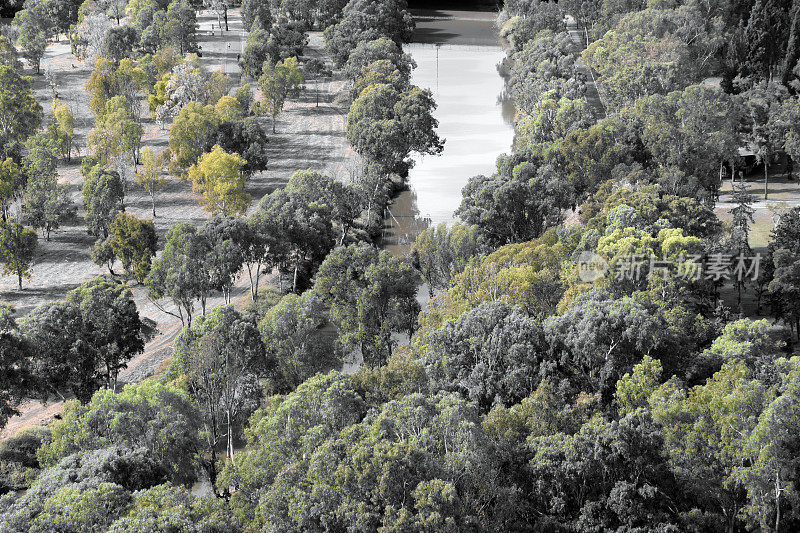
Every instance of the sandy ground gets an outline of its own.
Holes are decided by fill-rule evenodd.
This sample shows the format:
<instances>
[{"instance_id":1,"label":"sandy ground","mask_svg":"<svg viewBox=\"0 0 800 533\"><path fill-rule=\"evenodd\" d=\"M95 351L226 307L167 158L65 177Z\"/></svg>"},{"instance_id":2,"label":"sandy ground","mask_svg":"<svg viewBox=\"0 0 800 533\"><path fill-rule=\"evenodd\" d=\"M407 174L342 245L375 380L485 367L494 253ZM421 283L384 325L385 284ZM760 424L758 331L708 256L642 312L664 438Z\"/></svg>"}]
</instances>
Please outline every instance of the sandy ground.
<instances>
[{"instance_id":1,"label":"sandy ground","mask_svg":"<svg viewBox=\"0 0 800 533\"><path fill-rule=\"evenodd\" d=\"M247 190L253 197L252 211L261 197L285 183L294 171L312 168L344 180L349 179L355 169L354 154L347 143L344 130L347 107L336 103L336 95L344 90L345 80L335 77L329 80L308 80L306 90L298 99L289 101L277 124L277 135L270 134L269 168L248 180ZM63 298L67 292L83 282L107 271L91 263L90 248L94 239L87 234L81 211L78 220L52 233L50 243L41 238L31 279L24 282L22 291L18 290L15 276L0 277L0 300L11 302L22 317L38 305ZM70 106L76 118L77 140L84 156L87 135L94 121L83 86L91 74L90 63L76 61L66 40L49 46L42 64L42 72L51 70L59 98ZM119 377L124 382L140 381L155 371L171 353L173 340L182 327L178 320L158 310L148 299L144 288L135 284L132 288L141 315L156 321L159 333L147 346L144 353L130 361L127 369ZM238 9L229 12L230 32L210 34L211 24L217 25L215 16L209 12L198 16L202 62L210 69L223 67L238 81L239 76L236 55L240 53L243 36ZM157 197L155 224L163 247L163 235L176 222L185 221L200 224L210 217L199 205L190 185L171 178L169 184ZM59 401L45 405L30 400L21 406L21 416L12 418L2 433L4 439L29 424L49 424L62 407ZM151 218L149 197L132 182L126 196L126 211L142 218ZM59 167L60 182L68 184L75 202L82 203L82 178L78 170L79 162L73 157L73 162ZM168 129L162 129L148 118L145 124L144 146L162 149L168 145ZM35 93L49 121L53 93L43 74L35 77ZM321 33L311 33L307 55L323 57ZM248 298L249 285L245 275L234 290L233 299L241 303ZM210 301L209 308L222 302L221 297ZM270 128L269 120L264 118L264 128Z\"/></svg>"}]
</instances>

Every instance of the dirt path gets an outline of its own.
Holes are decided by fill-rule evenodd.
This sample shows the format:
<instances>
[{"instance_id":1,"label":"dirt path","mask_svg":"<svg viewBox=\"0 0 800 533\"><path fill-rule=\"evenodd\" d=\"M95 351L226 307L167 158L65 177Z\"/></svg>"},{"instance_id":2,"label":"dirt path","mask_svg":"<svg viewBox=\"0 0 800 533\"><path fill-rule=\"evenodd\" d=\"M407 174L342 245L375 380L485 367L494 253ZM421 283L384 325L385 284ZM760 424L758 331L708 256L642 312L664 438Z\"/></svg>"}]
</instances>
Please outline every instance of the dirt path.
<instances>
[{"instance_id":1,"label":"dirt path","mask_svg":"<svg viewBox=\"0 0 800 533\"><path fill-rule=\"evenodd\" d=\"M585 76L586 82L586 92L585 97L587 101L593 108L598 119L606 117L605 106L599 92L594 74L589 67L579 55L587 48L587 38L584 29L578 28L576 19L572 16L568 14L567 19L567 30L573 43L577 46L579 58L576 63L578 70Z\"/></svg>"},{"instance_id":2,"label":"dirt path","mask_svg":"<svg viewBox=\"0 0 800 533\"><path fill-rule=\"evenodd\" d=\"M252 212L262 196L283 185L295 171L312 168L347 181L355 168L356 157L345 139L346 105L337 103L337 97L345 88L346 82L339 77L327 80L308 80L305 92L297 99L289 102L277 122L277 135L270 134L269 161L268 170L257 174L248 181L247 190L253 197ZM0 299L16 306L18 317L23 316L42 303L56 301L82 282L106 272L91 262L90 248L94 240L88 234L80 211L78 220L53 233L49 243L41 237L31 279L25 281L22 292L16 288L16 277L0 276ZM42 71L51 70L59 98L71 107L76 118L77 140L85 156L85 140L94 118L88 107L88 98L83 88L91 73L91 65L75 60L66 41L49 45L42 66ZM132 289L140 315L156 321L159 333L146 347L144 353L133 359L119 377L123 382L137 382L154 373L171 354L173 341L182 327L178 320L160 311L147 297L144 287L134 285ZM236 55L243 35L238 9L229 12L230 31L209 36L211 22L217 19L209 12L198 15L204 64L211 69L222 67L237 78ZM155 223L162 247L164 234L173 224L183 221L201 225L209 217L198 204L189 184L170 179L169 184L157 197ZM28 400L21 407L21 416L10 419L0 438L6 438L25 426L50 423L61 408L61 402L45 404ZM59 180L69 186L72 197L80 205L82 183L77 160L59 167ZM126 211L142 218L152 217L148 196L132 184L126 197ZM162 149L168 145L168 132L148 118L145 124L144 146ZM49 120L53 94L45 76L35 76L34 94L45 110L45 123ZM323 40L320 33L311 33L307 55L322 57ZM250 293L246 275L239 279L232 298L242 304ZM220 297L209 301L209 308L223 303ZM268 120L263 117L264 128L271 128Z\"/></svg>"}]
</instances>

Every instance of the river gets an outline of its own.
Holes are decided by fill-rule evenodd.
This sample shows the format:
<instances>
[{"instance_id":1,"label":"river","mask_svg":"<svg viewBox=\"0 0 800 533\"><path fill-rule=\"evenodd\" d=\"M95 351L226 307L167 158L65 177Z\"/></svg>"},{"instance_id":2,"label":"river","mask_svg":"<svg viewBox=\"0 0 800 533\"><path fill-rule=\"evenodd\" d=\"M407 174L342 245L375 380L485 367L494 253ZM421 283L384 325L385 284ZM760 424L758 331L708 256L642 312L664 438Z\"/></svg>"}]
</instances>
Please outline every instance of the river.
<instances>
[{"instance_id":1,"label":"river","mask_svg":"<svg viewBox=\"0 0 800 533\"><path fill-rule=\"evenodd\" d=\"M513 139L513 106L504 96L504 81L497 69L505 54L497 38L494 23L495 14L490 12L425 10L414 12L417 28L413 42L403 48L418 64L412 75L412 83L431 90L438 105L434 115L439 122L438 133L445 141L444 151L439 156L417 156L409 177L409 188L398 196L389 208L385 221L384 246L397 256L405 254L418 233L431 224L457 222L454 213L461 201L461 190L472 175L493 173L497 155L510 150Z\"/></svg>"}]
</instances>

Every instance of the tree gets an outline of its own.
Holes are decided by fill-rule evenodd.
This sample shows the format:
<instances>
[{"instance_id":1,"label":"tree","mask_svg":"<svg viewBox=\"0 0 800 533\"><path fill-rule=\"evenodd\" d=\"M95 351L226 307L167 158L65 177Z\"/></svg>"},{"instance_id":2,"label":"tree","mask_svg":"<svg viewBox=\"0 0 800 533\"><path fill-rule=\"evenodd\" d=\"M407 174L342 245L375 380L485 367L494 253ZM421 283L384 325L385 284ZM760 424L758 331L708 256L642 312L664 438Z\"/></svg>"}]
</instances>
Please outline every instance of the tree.
<instances>
[{"instance_id":1,"label":"tree","mask_svg":"<svg viewBox=\"0 0 800 533\"><path fill-rule=\"evenodd\" d=\"M47 10L46 4L43 0L26 1L25 8L17 13L14 19L14 24L18 29L17 46L23 50L23 55L36 70L37 75L40 71L40 62L44 54L48 39L52 33L53 21Z\"/></svg>"},{"instance_id":2,"label":"tree","mask_svg":"<svg viewBox=\"0 0 800 533\"><path fill-rule=\"evenodd\" d=\"M442 152L444 144L435 131L438 121L431 115L436 106L430 91L412 87L409 91L401 93L390 85L383 84L367 87L352 104L347 118L347 139L356 151L370 161L377 163L387 172L400 167L408 167L412 164L406 160L411 152L435 155Z\"/></svg>"},{"instance_id":3,"label":"tree","mask_svg":"<svg viewBox=\"0 0 800 533\"><path fill-rule=\"evenodd\" d=\"M254 25L264 29L269 29L272 25L272 15L269 3L258 0L243 0L241 7L241 13L244 29L251 34L255 32Z\"/></svg>"},{"instance_id":4,"label":"tree","mask_svg":"<svg viewBox=\"0 0 800 533\"><path fill-rule=\"evenodd\" d=\"M74 131L75 121L71 109L65 104L61 103L59 99L54 99L52 107L53 114L52 135L56 143L59 147L61 154L67 161L71 161L71 156L75 135Z\"/></svg>"},{"instance_id":5,"label":"tree","mask_svg":"<svg viewBox=\"0 0 800 533\"><path fill-rule=\"evenodd\" d=\"M14 317L15 310L10 304L0 303L0 367L1 371L0 376L0 416L0 428L4 427L9 418L19 414L17 408L24 398L34 391L34 382L33 377L29 372L29 364L26 354L26 348L19 334L18 326Z\"/></svg>"},{"instance_id":6,"label":"tree","mask_svg":"<svg viewBox=\"0 0 800 533\"><path fill-rule=\"evenodd\" d=\"M178 51L180 55L196 52L198 48L197 44L196 27L197 23L195 10L189 5L188 0L173 0L168 4L163 31L163 35L167 37L168 42Z\"/></svg>"},{"instance_id":7,"label":"tree","mask_svg":"<svg viewBox=\"0 0 800 533\"><path fill-rule=\"evenodd\" d=\"M276 119L283 109L286 99L292 95L297 95L302 88L303 76L298 64L296 56L273 63L265 61L262 69L263 73L259 79L258 83L264 98L263 105L272 118L272 131L276 134L275 125Z\"/></svg>"},{"instance_id":8,"label":"tree","mask_svg":"<svg viewBox=\"0 0 800 533\"><path fill-rule=\"evenodd\" d=\"M13 159L9 157L0 163L0 204L2 211L2 217L4 221L8 219L10 205L14 199L20 192L20 188L22 187L24 178L19 165L17 165Z\"/></svg>"},{"instance_id":9,"label":"tree","mask_svg":"<svg viewBox=\"0 0 800 533\"><path fill-rule=\"evenodd\" d=\"M326 49L331 55L338 66L344 65L351 51L361 43L383 37L390 39L399 45L410 40L414 29L414 21L407 9L407 2L403 0L380 1L376 0L359 0L349 3L343 8L341 21L327 28L324 33Z\"/></svg>"},{"instance_id":10,"label":"tree","mask_svg":"<svg viewBox=\"0 0 800 533\"><path fill-rule=\"evenodd\" d=\"M127 367L127 362L136 355L144 351L144 341L143 326L131 290L125 285L104 275L85 282L67 294L65 304L74 307L80 314L83 331L80 336L72 341L86 343L97 355L97 359L102 368L100 373L107 387L115 389L119 372Z\"/></svg>"},{"instance_id":11,"label":"tree","mask_svg":"<svg viewBox=\"0 0 800 533\"><path fill-rule=\"evenodd\" d=\"M241 170L249 177L256 172L266 170L268 161L269 141L267 134L256 118L250 117L243 120L238 120L223 122L216 128L208 132L203 148L204 152L211 152L215 145L219 145L225 152L238 154L246 161Z\"/></svg>"},{"instance_id":12,"label":"tree","mask_svg":"<svg viewBox=\"0 0 800 533\"><path fill-rule=\"evenodd\" d=\"M162 173L162 169L165 167L170 155L169 151L165 150L157 154L150 148L145 148L142 153L142 169L136 175L136 181L149 195L151 199L153 217L156 217L155 199L157 193L167 186L167 178Z\"/></svg>"},{"instance_id":13,"label":"tree","mask_svg":"<svg viewBox=\"0 0 800 533\"><path fill-rule=\"evenodd\" d=\"M752 203L754 202L754 197L748 192L746 184L740 182L733 185L735 186L732 195L732 199L736 205L729 211L732 215L731 239L731 251L735 256L740 258L749 257L752 253L749 243L750 224L754 224ZM741 312L741 294L745 285L746 279L743 272L734 278L733 283L737 290L737 303L740 307Z\"/></svg>"},{"instance_id":14,"label":"tree","mask_svg":"<svg viewBox=\"0 0 800 533\"><path fill-rule=\"evenodd\" d=\"M549 317L544 324L545 336L559 358L559 364L571 377L571 382L582 389L601 393L605 401L610 402L617 381L645 355L654 354L664 339L664 327L659 317L654 315L642 304L630 298L613 299L603 290L593 290L577 297L564 315Z\"/></svg>"},{"instance_id":15,"label":"tree","mask_svg":"<svg viewBox=\"0 0 800 533\"><path fill-rule=\"evenodd\" d=\"M499 302L483 304L429 334L430 348L425 357L426 367L433 390L456 391L477 404L481 412L487 412L495 405L511 406L531 394L546 374L547 360L547 348L541 327L520 308Z\"/></svg>"},{"instance_id":16,"label":"tree","mask_svg":"<svg viewBox=\"0 0 800 533\"><path fill-rule=\"evenodd\" d=\"M8 219L0 227L0 258L3 262L3 269L5 274L12 274L17 276L19 289L22 290L22 278L31 278L31 271L37 244L37 237L36 232Z\"/></svg>"},{"instance_id":17,"label":"tree","mask_svg":"<svg viewBox=\"0 0 800 533\"><path fill-rule=\"evenodd\" d=\"M239 154L226 152L218 145L210 152L202 155L198 162L189 169L188 176L193 185L193 191L202 196L204 208L213 215L225 216L245 213L252 197L244 191L245 179L242 169L247 162Z\"/></svg>"},{"instance_id":18,"label":"tree","mask_svg":"<svg viewBox=\"0 0 800 533\"><path fill-rule=\"evenodd\" d=\"M173 159L174 172L182 174L195 164L203 153L205 139L215 131L220 123L213 106L209 105L205 106L198 102L191 102L182 108L174 121L170 131L170 149Z\"/></svg>"},{"instance_id":19,"label":"tree","mask_svg":"<svg viewBox=\"0 0 800 533\"><path fill-rule=\"evenodd\" d=\"M286 253L285 242L280 236L280 228L275 220L259 206L258 210L247 219L247 230L241 234L245 236L244 242L239 243L239 247L242 252L243 263L248 272L252 299L255 303L259 297L259 286L262 273L270 271L284 260Z\"/></svg>"},{"instance_id":20,"label":"tree","mask_svg":"<svg viewBox=\"0 0 800 533\"><path fill-rule=\"evenodd\" d=\"M187 223L179 223L172 226L166 235L166 242L164 250L154 262L144 282L148 290L148 297L161 311L180 319L182 324L191 325L195 307L195 301L200 300L204 314L205 304L210 288L210 279L203 263L210 247L208 242L198 233L195 227ZM176 312L170 311L158 301L168 297L176 308Z\"/></svg>"},{"instance_id":21,"label":"tree","mask_svg":"<svg viewBox=\"0 0 800 533\"><path fill-rule=\"evenodd\" d=\"M339 334L338 342L346 350L360 348L365 365L376 366L385 363L392 351L395 342L391 333L413 333L419 308L416 298L417 289L421 281L417 273L405 262L365 244L336 248L323 262L315 278L314 290L330 308L331 320L336 326Z\"/></svg>"},{"instance_id":22,"label":"tree","mask_svg":"<svg viewBox=\"0 0 800 533\"><path fill-rule=\"evenodd\" d=\"M764 167L764 199L768 199L769 171L770 162L786 137L785 125L781 119L782 104L788 97L785 87L773 82L757 84L743 94L745 116L744 121L749 132L745 139L755 148L758 158Z\"/></svg>"},{"instance_id":23,"label":"tree","mask_svg":"<svg viewBox=\"0 0 800 533\"><path fill-rule=\"evenodd\" d=\"M250 240L253 236L245 220L230 216L216 216L203 225L200 232L209 244L209 249L204 261L205 266L209 274L210 284L213 289L221 292L226 303L230 303L232 290L245 259L245 254Z\"/></svg>"},{"instance_id":24,"label":"tree","mask_svg":"<svg viewBox=\"0 0 800 533\"><path fill-rule=\"evenodd\" d=\"M341 367L341 357L334 346L333 341L322 329L326 322L324 315L324 306L314 290L305 292L301 295L287 294L273 307L264 316L259 322L258 326L268 359L276 361L279 375L277 386L282 393L294 390L302 383L313 375Z\"/></svg>"},{"instance_id":25,"label":"tree","mask_svg":"<svg viewBox=\"0 0 800 533\"><path fill-rule=\"evenodd\" d=\"M125 58L131 57L139 43L140 38L137 29L129 25L111 26L106 33L105 40L104 55L116 63ZM118 5L123 0L115 0ZM124 10L124 2L122 2Z\"/></svg>"},{"instance_id":26,"label":"tree","mask_svg":"<svg viewBox=\"0 0 800 533\"><path fill-rule=\"evenodd\" d=\"M773 305L773 311L777 317L786 319L791 330L793 326L800 335L800 306L796 295L800 292L800 278L797 273L800 269L800 217L800 209L794 208L782 216L780 222L773 231L769 249L769 259L775 269L769 285L770 298Z\"/></svg>"},{"instance_id":27,"label":"tree","mask_svg":"<svg viewBox=\"0 0 800 533\"><path fill-rule=\"evenodd\" d=\"M536 163L523 162L512 167L514 161L508 161L502 166L502 155L498 162L499 172L491 177L479 175L470 179L462 192L462 202L456 213L466 223L476 225L481 236L485 241L497 245L526 241L541 236L547 229L560 223L564 212L574 201L574 193L566 178L555 166L545 165L537 167Z\"/></svg>"},{"instance_id":28,"label":"tree","mask_svg":"<svg viewBox=\"0 0 800 533\"><path fill-rule=\"evenodd\" d=\"M413 246L412 255L415 265L428 285L429 295L433 297L434 289L445 290L449 288L452 277L461 272L471 257L477 256L479 249L479 242L477 226L468 226L457 224L449 228L443 223L436 226L428 227L418 235Z\"/></svg>"},{"instance_id":29,"label":"tree","mask_svg":"<svg viewBox=\"0 0 800 533\"><path fill-rule=\"evenodd\" d=\"M151 268L151 260L156 254L157 237L152 220L141 220L132 215L119 213L110 226L110 244L115 256L119 258L126 272L140 282L144 282Z\"/></svg>"},{"instance_id":30,"label":"tree","mask_svg":"<svg viewBox=\"0 0 800 533\"><path fill-rule=\"evenodd\" d=\"M89 133L88 140L89 147L99 156L101 164L108 165L115 158L123 154L127 155L135 167L139 160L139 154L143 132L142 126L136 122L131 114L129 105L124 96L115 96L106 102L104 112L97 118L94 129Z\"/></svg>"},{"instance_id":31,"label":"tree","mask_svg":"<svg viewBox=\"0 0 800 533\"><path fill-rule=\"evenodd\" d=\"M264 358L264 348L255 325L243 317L230 306L218 306L207 315L199 318L190 326L184 328L175 343L175 352L169 371L173 377L183 377L186 390L201 412L210 459L206 467L212 483L216 488L217 467L216 446L225 441L227 457L234 462L234 440L241 425L257 407L261 392L257 377L270 377L275 362Z\"/></svg>"},{"instance_id":32,"label":"tree","mask_svg":"<svg viewBox=\"0 0 800 533\"><path fill-rule=\"evenodd\" d=\"M65 388L70 390L81 403L87 403L94 392L102 386L115 387L119 372L126 367L129 360L145 348L141 322L129 288L107 277L98 277L84 283L68 293L64 301L40 305L21 323L21 329L26 340L37 355L32 361L32 371L36 374L45 400L48 392L60 393Z\"/></svg>"},{"instance_id":33,"label":"tree","mask_svg":"<svg viewBox=\"0 0 800 533\"><path fill-rule=\"evenodd\" d=\"M23 220L34 228L41 228L48 242L50 239L50 232L59 228L61 223L72 216L75 210L66 187L58 184L57 175L58 148L50 136L42 131L29 138L26 144L27 152L23 160L23 169L28 178L25 188L22 210Z\"/></svg>"},{"instance_id":34,"label":"tree","mask_svg":"<svg viewBox=\"0 0 800 533\"><path fill-rule=\"evenodd\" d=\"M106 103L113 97L118 95L118 79L115 73L115 65L110 59L100 56L95 59L92 72L89 79L84 86L84 90L91 95L89 106L93 113L99 118L106 110Z\"/></svg>"},{"instance_id":35,"label":"tree","mask_svg":"<svg viewBox=\"0 0 800 533\"><path fill-rule=\"evenodd\" d=\"M264 63L270 58L268 45L269 39L269 31L260 24L255 26L251 29L246 41L245 47L239 62L240 68L245 75L256 78L261 76ZM244 6L258 2L256 0L250 0L243 5L243 17L244 15Z\"/></svg>"},{"instance_id":36,"label":"tree","mask_svg":"<svg viewBox=\"0 0 800 533\"><path fill-rule=\"evenodd\" d=\"M372 65L375 61L388 60L393 70L397 70L406 81L410 78L411 70L417 66L410 55L403 52L401 47L394 41L384 36L375 40L359 42L349 55L343 68L345 74L352 82L364 75L364 69Z\"/></svg>"},{"instance_id":37,"label":"tree","mask_svg":"<svg viewBox=\"0 0 800 533\"><path fill-rule=\"evenodd\" d=\"M11 39L7 36L0 36L0 66L6 66L18 71L22 70L22 65L17 56L17 51Z\"/></svg>"},{"instance_id":38,"label":"tree","mask_svg":"<svg viewBox=\"0 0 800 533\"><path fill-rule=\"evenodd\" d=\"M27 138L37 130L42 118L42 108L32 96L31 91L32 80L28 78L21 78L14 69L0 64L0 156L4 159L9 156L17 158L21 155L22 147Z\"/></svg>"},{"instance_id":39,"label":"tree","mask_svg":"<svg viewBox=\"0 0 800 533\"><path fill-rule=\"evenodd\" d=\"M88 402L92 395L101 385L102 379L98 372L99 363L99 355L82 337L84 331L81 313L73 306L62 301L37 306L20 324L22 333L26 341L37 356L32 361L31 371L37 376L37 383L42 399L46 400L51 393L59 394L63 398L62 391L67 390L73 393L77 399L83 403Z\"/></svg>"},{"instance_id":40,"label":"tree","mask_svg":"<svg viewBox=\"0 0 800 533\"><path fill-rule=\"evenodd\" d=\"M124 211L123 201L124 197L124 186L118 173L101 165L95 165L85 176L83 188L85 215L88 234L104 238L108 237L110 225L120 212Z\"/></svg>"},{"instance_id":41,"label":"tree","mask_svg":"<svg viewBox=\"0 0 800 533\"><path fill-rule=\"evenodd\" d=\"M116 393L107 388L97 391L85 406L73 401L66 403L61 419L53 426L52 437L37 454L43 467L53 466L66 457L80 451L97 450L112 446L118 446L130 449L147 448L169 474L170 481L174 483L192 483L196 478L196 456L202 445L199 436L198 412L184 392L176 388L162 384L155 380L147 380L139 384L129 384Z\"/></svg>"}]
</instances>

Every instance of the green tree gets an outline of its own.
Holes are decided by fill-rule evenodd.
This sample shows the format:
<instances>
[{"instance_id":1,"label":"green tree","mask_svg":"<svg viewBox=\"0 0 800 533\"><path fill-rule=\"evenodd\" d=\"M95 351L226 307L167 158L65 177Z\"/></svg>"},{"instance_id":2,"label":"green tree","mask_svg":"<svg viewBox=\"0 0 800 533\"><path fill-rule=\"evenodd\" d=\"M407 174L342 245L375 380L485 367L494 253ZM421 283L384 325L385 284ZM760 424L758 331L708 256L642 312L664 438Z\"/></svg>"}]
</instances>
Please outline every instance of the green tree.
<instances>
[{"instance_id":1,"label":"green tree","mask_svg":"<svg viewBox=\"0 0 800 533\"><path fill-rule=\"evenodd\" d=\"M51 230L57 229L63 221L71 216L74 210L66 188L58 184L57 177L58 147L51 137L43 132L39 132L28 139L26 143L26 153L23 159L23 169L28 178L25 189L22 213L24 220L34 228L41 228L49 242Z\"/></svg>"},{"instance_id":2,"label":"green tree","mask_svg":"<svg viewBox=\"0 0 800 533\"><path fill-rule=\"evenodd\" d=\"M24 178L19 165L16 164L13 159L9 157L0 163L0 203L2 211L2 217L4 221L8 219L10 205L15 198L19 195Z\"/></svg>"},{"instance_id":3,"label":"green tree","mask_svg":"<svg viewBox=\"0 0 800 533\"><path fill-rule=\"evenodd\" d=\"M245 177L242 169L247 162L239 154L225 152L218 144L211 152L203 154L197 163L191 166L188 171L188 176L192 183L194 192L201 195L204 208L213 215L227 216L245 213L251 199L250 195L244 191Z\"/></svg>"},{"instance_id":4,"label":"green tree","mask_svg":"<svg viewBox=\"0 0 800 533\"><path fill-rule=\"evenodd\" d=\"M129 104L124 96L114 96L106 102L104 111L96 120L94 129L88 135L88 145L100 158L101 164L108 165L116 157L125 154L135 166L139 161L140 152L143 129L141 125L136 122L131 114Z\"/></svg>"},{"instance_id":5,"label":"green tree","mask_svg":"<svg viewBox=\"0 0 800 533\"><path fill-rule=\"evenodd\" d=\"M161 311L180 319L182 324L191 325L196 303L199 299L204 313L205 303L211 288L208 273L204 266L204 260L211 246L197 231L195 227L187 223L179 223L172 226L166 235L166 242L164 250L154 262L144 282L148 289L148 297ZM175 307L175 311L168 310L159 300L169 299Z\"/></svg>"},{"instance_id":6,"label":"green tree","mask_svg":"<svg viewBox=\"0 0 800 533\"><path fill-rule=\"evenodd\" d=\"M444 144L435 131L438 121L431 115L436 106L430 91L412 87L409 91L401 93L391 85L382 84L366 88L353 103L348 114L347 127L347 139L357 152L370 161L377 163L387 171L403 166L408 167L411 163L406 160L411 152L435 155L441 153Z\"/></svg>"},{"instance_id":7,"label":"green tree","mask_svg":"<svg viewBox=\"0 0 800 533\"><path fill-rule=\"evenodd\" d=\"M31 271L37 244L37 237L36 232L11 220L3 222L0 228L0 257L3 262L3 269L5 274L12 274L17 276L19 289L22 290L22 281L24 277L28 279L33 275Z\"/></svg>"},{"instance_id":8,"label":"green tree","mask_svg":"<svg viewBox=\"0 0 800 533\"><path fill-rule=\"evenodd\" d=\"M267 29L272 26L272 14L269 3L258 1L260 0L243 0L241 7L241 16L245 30L251 34L255 32L254 25Z\"/></svg>"},{"instance_id":9,"label":"green tree","mask_svg":"<svg viewBox=\"0 0 800 533\"><path fill-rule=\"evenodd\" d=\"M477 226L468 226L457 224L449 228L443 223L436 226L428 227L418 235L413 246L412 255L415 265L428 285L429 295L433 297L434 289L443 290L449 288L452 277L462 271L471 257L477 256L479 249L479 242Z\"/></svg>"},{"instance_id":10,"label":"green tree","mask_svg":"<svg viewBox=\"0 0 800 533\"><path fill-rule=\"evenodd\" d=\"M156 212L155 201L157 193L166 187L167 183L167 178L162 172L170 156L169 152L165 150L157 154L150 148L145 148L142 152L142 169L136 175L136 180L140 187L146 191L151 199L153 217L156 218Z\"/></svg>"},{"instance_id":11,"label":"green tree","mask_svg":"<svg viewBox=\"0 0 800 533\"><path fill-rule=\"evenodd\" d=\"M275 63L265 61L262 68L263 73L259 79L258 84L264 99L262 104L267 112L272 118L272 132L276 133L275 126L276 120L282 111L288 97L299 93L302 88L303 76L296 57L291 57Z\"/></svg>"},{"instance_id":12,"label":"green tree","mask_svg":"<svg viewBox=\"0 0 800 533\"><path fill-rule=\"evenodd\" d=\"M182 376L189 396L200 410L207 448L210 458L205 466L215 487L218 469L216 451L218 444L225 443L227 456L233 461L235 440L244 422L256 408L261 394L261 387L257 378L271 376L275 362L264 358L264 348L255 325L243 317L230 306L219 306L184 328L176 340L175 351L169 371L171 376L177 377Z\"/></svg>"},{"instance_id":13,"label":"green tree","mask_svg":"<svg viewBox=\"0 0 800 533\"><path fill-rule=\"evenodd\" d=\"M85 176L83 188L85 215L89 235L106 238L109 234L109 227L120 212L124 211L124 186L118 173L101 165L95 165Z\"/></svg>"},{"instance_id":14,"label":"green tree","mask_svg":"<svg viewBox=\"0 0 800 533\"><path fill-rule=\"evenodd\" d=\"M314 291L306 291L301 295L287 294L263 316L258 325L268 359L277 361L279 377L278 387L281 392L294 390L307 379L319 372L324 372L341 367L341 357L333 344L333 340L321 329L326 323L324 316L324 306Z\"/></svg>"},{"instance_id":15,"label":"green tree","mask_svg":"<svg viewBox=\"0 0 800 533\"><path fill-rule=\"evenodd\" d=\"M35 380L29 371L30 364L26 352L26 347L22 339L14 316L15 310L10 304L0 303L0 392L0 428L4 428L9 418L19 414L17 408L24 398L35 392Z\"/></svg>"},{"instance_id":16,"label":"green tree","mask_svg":"<svg viewBox=\"0 0 800 533\"><path fill-rule=\"evenodd\" d=\"M404 261L395 258L385 251L380 251L366 244L335 248L323 262L315 278L314 290L326 305L330 306L331 320L336 326L339 334L338 342L345 350L360 349L365 364L373 366L385 363L391 353L396 341L392 338L393 333L406 333L410 336L415 328L419 305L416 299L417 289L421 281L416 271Z\"/></svg>"},{"instance_id":17,"label":"green tree","mask_svg":"<svg viewBox=\"0 0 800 533\"><path fill-rule=\"evenodd\" d=\"M119 372L127 367L127 362L136 355L144 351L144 341L143 326L131 290L125 285L102 275L86 282L67 294L65 303L74 307L80 313L84 330L80 338L73 341L88 343L97 354L99 362L102 367L101 374L107 386L114 390Z\"/></svg>"},{"instance_id":18,"label":"green tree","mask_svg":"<svg viewBox=\"0 0 800 533\"><path fill-rule=\"evenodd\" d=\"M218 127L219 121L213 106L209 105L205 106L198 102L191 102L181 109L174 121L170 131L170 149L173 159L173 172L182 176L191 166L195 164L203 153L205 138Z\"/></svg>"},{"instance_id":19,"label":"green tree","mask_svg":"<svg viewBox=\"0 0 800 533\"><path fill-rule=\"evenodd\" d=\"M119 258L126 272L140 282L144 282L151 268L151 261L156 253L157 236L152 220L141 220L132 215L119 213L110 226L110 244L115 256Z\"/></svg>"},{"instance_id":20,"label":"green tree","mask_svg":"<svg viewBox=\"0 0 800 533\"><path fill-rule=\"evenodd\" d=\"M425 357L426 367L433 391L441 390L456 391L475 403L483 414L496 405L510 406L520 401L537 388L547 365L546 358L547 351L541 326L520 308L499 302L482 304L436 331L428 333L430 348Z\"/></svg>"},{"instance_id":21,"label":"green tree","mask_svg":"<svg viewBox=\"0 0 800 533\"><path fill-rule=\"evenodd\" d=\"M40 71L40 62L44 54L48 39L53 31L54 22L47 8L46 2L42 0L27 0L25 4L25 8L17 13L14 19L14 24L18 29L17 46L22 49L23 55L36 70L37 75Z\"/></svg>"},{"instance_id":22,"label":"green tree","mask_svg":"<svg viewBox=\"0 0 800 533\"><path fill-rule=\"evenodd\" d=\"M71 155L73 147L75 134L74 129L75 123L73 115L71 111L67 105L62 103L56 98L53 102L52 109L53 113L52 134L53 137L59 147L61 154L67 161L71 161Z\"/></svg>"},{"instance_id":23,"label":"green tree","mask_svg":"<svg viewBox=\"0 0 800 533\"><path fill-rule=\"evenodd\" d=\"M5 158L11 156L16 158L21 155L23 144L31 134L35 133L41 123L43 111L41 107L31 94L32 79L20 77L16 71L8 66L0 65L0 157Z\"/></svg>"},{"instance_id":24,"label":"green tree","mask_svg":"<svg viewBox=\"0 0 800 533\"><path fill-rule=\"evenodd\" d=\"M196 457L202 446L199 435L198 412L184 391L162 384L155 380L147 380L139 384L129 384L116 393L108 389L101 389L94 393L90 402L83 406L73 400L66 404L60 420L54 425L51 439L36 453L43 467L53 466L66 457L76 452L102 449L112 445L131 449L144 448L151 450L154 456L170 474L170 480L177 484L191 483L197 478Z\"/></svg>"},{"instance_id":25,"label":"green tree","mask_svg":"<svg viewBox=\"0 0 800 533\"><path fill-rule=\"evenodd\" d=\"M403 0L378 1L374 0L357 0L347 4L342 11L342 17L339 22L327 28L324 33L326 49L331 55L338 66L343 65L351 52L361 43L384 37L392 40L399 45L410 40L414 29L414 21L407 9L407 2Z\"/></svg>"}]
</instances>

